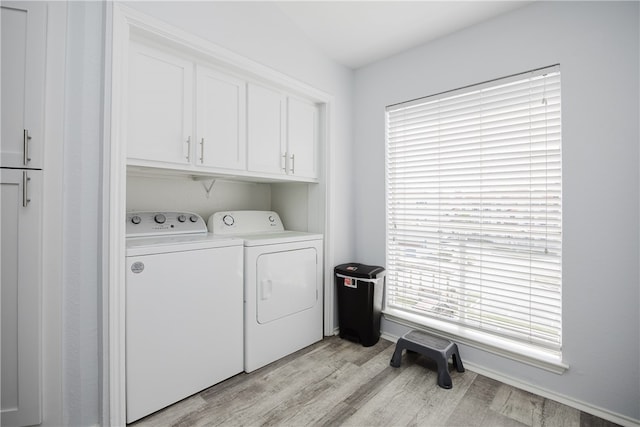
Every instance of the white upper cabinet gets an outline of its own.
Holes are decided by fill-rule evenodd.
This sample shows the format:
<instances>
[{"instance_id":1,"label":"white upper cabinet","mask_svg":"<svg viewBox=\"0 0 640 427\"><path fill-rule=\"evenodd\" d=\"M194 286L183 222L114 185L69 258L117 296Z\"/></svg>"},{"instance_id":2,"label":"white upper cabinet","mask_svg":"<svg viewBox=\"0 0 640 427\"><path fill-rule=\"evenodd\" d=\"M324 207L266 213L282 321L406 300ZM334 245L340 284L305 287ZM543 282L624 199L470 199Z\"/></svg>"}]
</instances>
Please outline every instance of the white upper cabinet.
<instances>
[{"instance_id":1,"label":"white upper cabinet","mask_svg":"<svg viewBox=\"0 0 640 427\"><path fill-rule=\"evenodd\" d=\"M276 90L259 85L249 83L248 91L248 170L283 175L297 178L312 179L318 178L319 130L318 121L319 117L318 108L315 104L292 96L288 96Z\"/></svg>"},{"instance_id":2,"label":"white upper cabinet","mask_svg":"<svg viewBox=\"0 0 640 427\"><path fill-rule=\"evenodd\" d=\"M289 174L299 177L318 178L319 158L319 128L318 124L319 116L318 107L314 104L307 101L289 96L287 106L287 144L288 148L287 153L287 170Z\"/></svg>"},{"instance_id":3,"label":"white upper cabinet","mask_svg":"<svg viewBox=\"0 0 640 427\"><path fill-rule=\"evenodd\" d=\"M172 50L154 42L130 41L128 70L127 160L129 165L188 172L238 176L257 179L316 182L318 178L319 158L319 107L302 97L296 97L273 85L251 82L236 71L228 71L202 57Z\"/></svg>"},{"instance_id":4,"label":"white upper cabinet","mask_svg":"<svg viewBox=\"0 0 640 427\"><path fill-rule=\"evenodd\" d=\"M203 66L197 65L197 83L196 87L197 135L195 159L195 165L226 169L241 170L246 169L246 87L244 81Z\"/></svg>"},{"instance_id":5,"label":"white upper cabinet","mask_svg":"<svg viewBox=\"0 0 640 427\"><path fill-rule=\"evenodd\" d=\"M47 8L46 3L32 2L3 1L1 7L1 121L2 125L0 166L6 167L39 169L43 167L44 97L46 50L46 30Z\"/></svg>"},{"instance_id":6,"label":"white upper cabinet","mask_svg":"<svg viewBox=\"0 0 640 427\"><path fill-rule=\"evenodd\" d=\"M247 111L248 129L248 171L278 174L285 174L286 158L286 147L284 138L285 120L285 109L286 97L280 92L251 82L248 86L248 107Z\"/></svg>"},{"instance_id":7,"label":"white upper cabinet","mask_svg":"<svg viewBox=\"0 0 640 427\"><path fill-rule=\"evenodd\" d=\"M133 159L181 164L189 164L192 158L195 137L193 130L193 63L178 56L144 45L132 42L130 46L129 67L129 97L127 157Z\"/></svg>"}]
</instances>

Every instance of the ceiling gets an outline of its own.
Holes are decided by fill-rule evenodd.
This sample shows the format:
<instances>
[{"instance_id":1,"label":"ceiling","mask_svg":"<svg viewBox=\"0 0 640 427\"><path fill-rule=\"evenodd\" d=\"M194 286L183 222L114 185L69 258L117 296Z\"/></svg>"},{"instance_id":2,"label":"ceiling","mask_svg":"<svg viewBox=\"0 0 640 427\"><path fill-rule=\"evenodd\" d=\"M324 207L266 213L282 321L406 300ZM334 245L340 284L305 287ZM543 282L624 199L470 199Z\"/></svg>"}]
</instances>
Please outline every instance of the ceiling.
<instances>
[{"instance_id":1,"label":"ceiling","mask_svg":"<svg viewBox=\"0 0 640 427\"><path fill-rule=\"evenodd\" d=\"M277 6L323 51L334 60L350 68L355 69L454 32L463 28L526 5L531 1L389 1L276 1Z\"/></svg>"}]
</instances>

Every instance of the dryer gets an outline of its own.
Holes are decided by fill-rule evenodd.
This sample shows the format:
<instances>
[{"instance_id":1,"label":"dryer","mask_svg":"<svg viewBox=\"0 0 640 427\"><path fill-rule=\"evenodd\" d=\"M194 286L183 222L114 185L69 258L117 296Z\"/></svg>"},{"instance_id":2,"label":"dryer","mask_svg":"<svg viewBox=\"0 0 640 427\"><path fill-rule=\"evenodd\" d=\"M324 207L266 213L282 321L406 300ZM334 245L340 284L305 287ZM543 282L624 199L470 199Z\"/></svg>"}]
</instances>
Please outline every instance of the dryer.
<instances>
[{"instance_id":1,"label":"dryer","mask_svg":"<svg viewBox=\"0 0 640 427\"><path fill-rule=\"evenodd\" d=\"M244 242L244 371L250 372L323 339L323 235L285 230L279 215L272 211L227 211L214 213L208 220L208 228L215 235L240 237Z\"/></svg>"},{"instance_id":2,"label":"dryer","mask_svg":"<svg viewBox=\"0 0 640 427\"><path fill-rule=\"evenodd\" d=\"M243 371L243 281L243 240L213 236L207 232L206 224L199 215L185 212L133 212L127 214L125 353L126 357L126 418L128 424Z\"/></svg>"}]
</instances>

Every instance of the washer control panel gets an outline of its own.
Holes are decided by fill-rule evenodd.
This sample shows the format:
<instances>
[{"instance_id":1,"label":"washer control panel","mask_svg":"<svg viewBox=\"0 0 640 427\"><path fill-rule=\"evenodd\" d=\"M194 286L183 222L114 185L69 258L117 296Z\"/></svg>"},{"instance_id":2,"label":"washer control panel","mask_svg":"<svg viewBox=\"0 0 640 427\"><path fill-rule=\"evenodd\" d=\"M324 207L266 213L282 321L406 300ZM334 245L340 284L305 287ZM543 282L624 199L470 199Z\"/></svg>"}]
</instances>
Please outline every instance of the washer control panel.
<instances>
[{"instance_id":1,"label":"washer control panel","mask_svg":"<svg viewBox=\"0 0 640 427\"><path fill-rule=\"evenodd\" d=\"M273 232L284 231L284 226L278 214L273 211L250 211L229 211L217 212L210 216L207 225L210 232L218 235L243 234Z\"/></svg>"},{"instance_id":2,"label":"washer control panel","mask_svg":"<svg viewBox=\"0 0 640 427\"><path fill-rule=\"evenodd\" d=\"M149 237L169 235L190 234L207 234L207 229L206 224L201 216L195 213L187 212L166 212L143 211L139 212L129 212L126 216L126 237Z\"/></svg>"}]
</instances>

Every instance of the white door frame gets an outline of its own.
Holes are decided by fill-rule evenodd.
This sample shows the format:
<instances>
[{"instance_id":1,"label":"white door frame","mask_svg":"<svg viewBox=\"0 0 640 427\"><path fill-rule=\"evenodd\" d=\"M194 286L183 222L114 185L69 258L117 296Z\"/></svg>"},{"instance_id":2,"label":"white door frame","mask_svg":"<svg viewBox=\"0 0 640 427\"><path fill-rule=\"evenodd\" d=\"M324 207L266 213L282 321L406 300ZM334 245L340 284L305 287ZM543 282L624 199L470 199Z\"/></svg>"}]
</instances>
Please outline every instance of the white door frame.
<instances>
[{"instance_id":1,"label":"white door frame","mask_svg":"<svg viewBox=\"0 0 640 427\"><path fill-rule=\"evenodd\" d=\"M325 194L319 196L319 204L310 215L310 225L315 230L324 228L325 242L325 321L325 336L334 333L333 305L334 298L333 281L334 245L330 226L333 221L329 194L332 188L331 177L333 129L329 125L334 119L332 96L300 82L272 69L115 2L106 10L105 63L105 103L103 201L103 229L102 302L103 345L107 350L103 355L103 402L102 425L124 425L126 417L125 374L125 274L124 263L126 252L125 240L126 192L126 125L127 110L126 89L128 69L128 44L132 33L143 33L148 36L191 48L200 53L214 58L232 69L241 71L269 82L307 94L325 105L322 113L326 115L323 143L321 182L316 188Z\"/></svg>"},{"instance_id":2,"label":"white door frame","mask_svg":"<svg viewBox=\"0 0 640 427\"><path fill-rule=\"evenodd\" d=\"M67 20L68 7L66 2L49 2L48 7L47 40L47 74L45 88L45 129L44 160L45 164L43 190L43 282L42 306L43 330L43 393L42 410L43 426L55 426L63 424L62 379L62 339L63 252L63 204L62 197L64 185L64 115Z\"/></svg>"}]
</instances>

